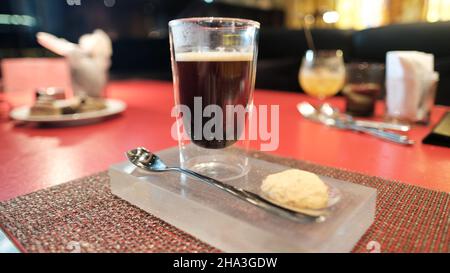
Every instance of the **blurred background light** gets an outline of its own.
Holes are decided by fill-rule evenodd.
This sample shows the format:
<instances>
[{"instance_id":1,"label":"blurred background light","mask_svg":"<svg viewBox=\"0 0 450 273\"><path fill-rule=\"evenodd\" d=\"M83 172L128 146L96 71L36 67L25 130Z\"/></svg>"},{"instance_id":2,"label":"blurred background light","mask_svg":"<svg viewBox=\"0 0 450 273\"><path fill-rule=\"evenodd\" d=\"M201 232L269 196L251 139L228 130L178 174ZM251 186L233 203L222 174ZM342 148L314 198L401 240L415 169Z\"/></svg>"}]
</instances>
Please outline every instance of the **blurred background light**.
<instances>
[{"instance_id":1,"label":"blurred background light","mask_svg":"<svg viewBox=\"0 0 450 273\"><path fill-rule=\"evenodd\" d=\"M323 18L324 22L328 24L332 24L338 22L340 17L339 13L336 11L328 11L323 14Z\"/></svg>"},{"instance_id":2,"label":"blurred background light","mask_svg":"<svg viewBox=\"0 0 450 273\"><path fill-rule=\"evenodd\" d=\"M110 7L110 8L115 6L116 2L116 0L104 0L104 3L106 7Z\"/></svg>"},{"instance_id":3,"label":"blurred background light","mask_svg":"<svg viewBox=\"0 0 450 273\"><path fill-rule=\"evenodd\" d=\"M0 24L5 25L10 25L23 26L32 27L36 25L36 20L34 17L26 15L10 14L0 14Z\"/></svg>"}]
</instances>

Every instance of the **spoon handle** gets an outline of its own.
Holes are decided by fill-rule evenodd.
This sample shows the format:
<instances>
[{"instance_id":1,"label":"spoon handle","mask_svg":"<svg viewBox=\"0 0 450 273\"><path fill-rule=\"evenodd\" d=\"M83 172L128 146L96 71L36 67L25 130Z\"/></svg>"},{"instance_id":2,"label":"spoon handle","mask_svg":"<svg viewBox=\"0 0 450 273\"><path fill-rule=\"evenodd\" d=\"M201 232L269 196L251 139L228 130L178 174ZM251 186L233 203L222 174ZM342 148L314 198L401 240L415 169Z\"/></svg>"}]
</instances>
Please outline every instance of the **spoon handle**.
<instances>
[{"instance_id":1,"label":"spoon handle","mask_svg":"<svg viewBox=\"0 0 450 273\"><path fill-rule=\"evenodd\" d=\"M374 121L358 120L354 120L355 125L371 128L375 129L388 130L393 130L397 131L406 132L410 131L410 125L402 124L397 124L389 123Z\"/></svg>"},{"instance_id":2,"label":"spoon handle","mask_svg":"<svg viewBox=\"0 0 450 273\"><path fill-rule=\"evenodd\" d=\"M168 170L180 172L190 176L208 184L209 185L216 187L234 196L255 206L275 214L297 221L301 220L305 220L305 217L314 217L312 216L291 211L278 206L268 201L256 194L245 190L234 187L212 178L195 172L190 170L176 167L168 168Z\"/></svg>"},{"instance_id":3,"label":"spoon handle","mask_svg":"<svg viewBox=\"0 0 450 273\"><path fill-rule=\"evenodd\" d=\"M368 128L355 125L350 125L350 126L353 130L368 134L378 138L393 142L404 145L413 145L414 141L410 140L407 136L391 132L389 132L382 130L372 128Z\"/></svg>"}]
</instances>

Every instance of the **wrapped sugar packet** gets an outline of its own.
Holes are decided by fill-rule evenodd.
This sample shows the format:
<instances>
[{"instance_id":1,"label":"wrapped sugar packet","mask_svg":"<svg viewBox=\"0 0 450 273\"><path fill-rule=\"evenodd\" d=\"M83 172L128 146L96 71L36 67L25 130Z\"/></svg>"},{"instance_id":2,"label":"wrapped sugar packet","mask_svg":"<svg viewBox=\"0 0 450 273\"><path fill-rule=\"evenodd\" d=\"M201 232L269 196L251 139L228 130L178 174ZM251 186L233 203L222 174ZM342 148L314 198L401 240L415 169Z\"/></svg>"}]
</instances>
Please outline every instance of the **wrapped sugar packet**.
<instances>
[{"instance_id":1,"label":"wrapped sugar packet","mask_svg":"<svg viewBox=\"0 0 450 273\"><path fill-rule=\"evenodd\" d=\"M56 37L47 33L37 33L37 41L44 47L57 54L66 57L71 68L72 82L75 95L81 96L86 95L93 97L104 97L103 91L108 79L108 71L110 67L112 52L112 42L106 33L101 30L96 30L91 34L83 35L79 40L78 44L72 43L64 39Z\"/></svg>"},{"instance_id":2,"label":"wrapped sugar packet","mask_svg":"<svg viewBox=\"0 0 450 273\"><path fill-rule=\"evenodd\" d=\"M388 118L395 120L407 121L421 123L428 123L431 109L434 104L435 94L440 75L434 71L434 56L431 54L413 51L393 51L387 53L386 66L386 100L387 114Z\"/></svg>"}]
</instances>

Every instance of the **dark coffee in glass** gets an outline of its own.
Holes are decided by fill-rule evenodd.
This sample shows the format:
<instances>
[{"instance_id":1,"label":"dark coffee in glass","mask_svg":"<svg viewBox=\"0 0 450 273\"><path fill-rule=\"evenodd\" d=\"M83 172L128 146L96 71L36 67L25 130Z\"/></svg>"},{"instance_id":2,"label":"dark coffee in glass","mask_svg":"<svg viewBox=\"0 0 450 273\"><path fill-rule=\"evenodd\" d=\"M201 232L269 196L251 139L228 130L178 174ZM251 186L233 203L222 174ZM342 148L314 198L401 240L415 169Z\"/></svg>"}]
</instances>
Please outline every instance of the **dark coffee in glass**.
<instances>
[{"instance_id":1,"label":"dark coffee in glass","mask_svg":"<svg viewBox=\"0 0 450 273\"><path fill-rule=\"evenodd\" d=\"M212 105L219 106L223 112L223 116L202 117L200 125L202 129L213 118L217 118L221 119L222 128L213 128L213 130L220 129L219 133L221 137L212 139L202 131L195 130L194 118L183 121L191 123L184 126L192 128L188 133L193 143L203 148L216 149L225 148L235 143L240 138L246 121L238 120L247 117L247 113L243 114L236 111L227 113L227 106L232 106L236 109L246 109L251 101L253 86L254 67L252 54L244 53L219 53L210 52L206 53L186 53L177 55L176 66L178 73L179 103L188 106L192 114L199 109L194 106L195 98L202 98L201 112L203 112L207 106Z\"/></svg>"}]
</instances>

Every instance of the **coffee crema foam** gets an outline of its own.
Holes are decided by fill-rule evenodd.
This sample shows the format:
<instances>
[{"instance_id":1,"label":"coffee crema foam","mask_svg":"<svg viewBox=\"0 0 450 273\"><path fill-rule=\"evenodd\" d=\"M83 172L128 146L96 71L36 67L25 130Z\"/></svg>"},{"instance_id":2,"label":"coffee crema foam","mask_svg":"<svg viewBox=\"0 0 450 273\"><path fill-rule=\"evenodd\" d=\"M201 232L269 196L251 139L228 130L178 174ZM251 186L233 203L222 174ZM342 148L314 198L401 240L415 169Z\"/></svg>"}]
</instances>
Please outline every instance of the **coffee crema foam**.
<instances>
[{"instance_id":1,"label":"coffee crema foam","mask_svg":"<svg viewBox=\"0 0 450 273\"><path fill-rule=\"evenodd\" d=\"M184 53L177 53L175 57L177 62L230 62L249 61L253 61L253 52L186 52Z\"/></svg>"}]
</instances>

